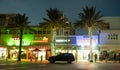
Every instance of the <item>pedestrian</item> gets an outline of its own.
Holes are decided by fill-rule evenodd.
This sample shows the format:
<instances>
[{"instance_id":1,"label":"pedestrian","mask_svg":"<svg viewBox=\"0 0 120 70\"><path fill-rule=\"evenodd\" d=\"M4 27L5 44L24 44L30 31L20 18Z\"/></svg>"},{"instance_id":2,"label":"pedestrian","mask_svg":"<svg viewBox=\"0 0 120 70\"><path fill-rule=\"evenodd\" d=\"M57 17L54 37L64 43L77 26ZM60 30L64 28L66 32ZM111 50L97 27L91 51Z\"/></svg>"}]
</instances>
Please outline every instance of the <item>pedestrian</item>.
<instances>
[{"instance_id":1,"label":"pedestrian","mask_svg":"<svg viewBox=\"0 0 120 70\"><path fill-rule=\"evenodd\" d=\"M33 54L31 50L30 55L30 60L32 63Z\"/></svg>"},{"instance_id":2,"label":"pedestrian","mask_svg":"<svg viewBox=\"0 0 120 70\"><path fill-rule=\"evenodd\" d=\"M88 61L90 61L90 54L88 54Z\"/></svg>"},{"instance_id":3,"label":"pedestrian","mask_svg":"<svg viewBox=\"0 0 120 70\"><path fill-rule=\"evenodd\" d=\"M106 63L109 59L109 53L106 53L105 57Z\"/></svg>"},{"instance_id":4,"label":"pedestrian","mask_svg":"<svg viewBox=\"0 0 120 70\"><path fill-rule=\"evenodd\" d=\"M114 62L116 62L116 53L114 53L114 57L112 58L114 58Z\"/></svg>"},{"instance_id":5,"label":"pedestrian","mask_svg":"<svg viewBox=\"0 0 120 70\"><path fill-rule=\"evenodd\" d=\"M95 61L94 59L95 63L97 59L97 54L95 54L94 57Z\"/></svg>"}]
</instances>

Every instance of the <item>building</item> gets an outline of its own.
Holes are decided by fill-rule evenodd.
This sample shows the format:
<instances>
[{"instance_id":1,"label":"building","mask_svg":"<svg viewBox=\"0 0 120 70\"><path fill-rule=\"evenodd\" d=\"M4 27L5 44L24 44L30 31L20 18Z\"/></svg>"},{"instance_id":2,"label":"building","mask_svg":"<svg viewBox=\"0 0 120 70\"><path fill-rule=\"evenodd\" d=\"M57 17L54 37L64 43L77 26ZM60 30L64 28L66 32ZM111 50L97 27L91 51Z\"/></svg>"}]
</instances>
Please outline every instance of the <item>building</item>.
<instances>
[{"instance_id":1,"label":"building","mask_svg":"<svg viewBox=\"0 0 120 70\"><path fill-rule=\"evenodd\" d=\"M56 34L54 40L53 39L53 35L51 31L53 30L49 29L44 29L37 26L28 26L32 29L36 31L35 32L28 29L22 30L24 31L23 34L22 49L22 53L21 58L24 59L31 59L32 56L32 59L38 58L36 59L40 60L44 60L48 59L51 55L54 55L51 53L55 53L55 55L60 53L65 52L73 53L76 58L76 60L80 61L81 60L87 60L89 59L90 47L90 43L89 36L87 35L75 35L75 30L69 25L64 29L65 28L61 28L57 29ZM0 28L1 26L0 35L0 59L10 58L11 59L17 59L18 55L19 41L19 35L20 33L18 29L16 28L9 29L3 28L9 25L8 21L10 20L8 19L16 14L0 14ZM119 53L120 51L120 30L115 30L111 29L113 30L101 30L98 35L98 31L95 36L93 33L92 40L92 50L93 54L97 53L99 56L99 52L100 50L100 54L105 51L106 52L115 52ZM54 51L51 50L55 49L54 50ZM95 30L94 32L96 32Z\"/></svg>"},{"instance_id":2,"label":"building","mask_svg":"<svg viewBox=\"0 0 120 70\"><path fill-rule=\"evenodd\" d=\"M84 35L76 36L74 35L75 33L70 24L68 24L68 25L65 29L63 28L57 29L56 34L55 40L54 44L51 45L52 41L53 38L52 33L50 29L44 29L40 28L37 26L29 26L30 28L35 30L35 32L28 30L30 29L25 29L23 33L22 51L21 59L30 59L32 57L34 60L37 56L38 60L45 60L49 58L52 54L53 53L58 54L60 52L66 52L73 53L77 60L86 60L88 59L88 55L90 50L89 43L89 37ZM19 35L20 33L18 29L17 28L11 29L5 29L4 27L8 26L9 24L8 22L10 17L15 16L11 14L12 15L3 14L5 20L3 23L3 18L1 19L1 23L0 21L2 28L1 26L0 37L0 55L1 59L4 59L8 57L8 58L13 59L17 59L19 50ZM98 38L97 36L93 36L94 41L97 45ZM54 49L56 51L51 51ZM98 50L97 48L97 52L98 54ZM41 57L42 55L42 59ZM56 47L53 47L54 46ZM81 55L78 55L79 54Z\"/></svg>"},{"instance_id":3,"label":"building","mask_svg":"<svg viewBox=\"0 0 120 70\"><path fill-rule=\"evenodd\" d=\"M7 27L9 24L9 20L10 18L15 16L17 14L11 13L7 14L0 14L0 27Z\"/></svg>"},{"instance_id":4,"label":"building","mask_svg":"<svg viewBox=\"0 0 120 70\"><path fill-rule=\"evenodd\" d=\"M103 18L106 22L110 23L110 29L108 30L101 30L99 34L99 41L100 55L101 59L104 59L106 54L107 54L111 55L109 56L111 61L112 60L113 60L114 53L115 54L119 55L117 54L120 53L120 27L119 23L120 21L120 17L118 16L113 16L111 17L103 17Z\"/></svg>"},{"instance_id":5,"label":"building","mask_svg":"<svg viewBox=\"0 0 120 70\"><path fill-rule=\"evenodd\" d=\"M99 36L99 41L100 51L105 51L110 52L119 53L120 51L120 30L101 30Z\"/></svg>"},{"instance_id":6,"label":"building","mask_svg":"<svg viewBox=\"0 0 120 70\"><path fill-rule=\"evenodd\" d=\"M33 59L37 57L39 61L40 59L41 61L41 57L42 55L42 60L45 60L49 58L50 55L51 57L51 44L50 46L51 40L51 30L49 29L45 29L45 30L40 28L37 26L30 26L30 28L35 30L35 32L32 31L28 29L23 30L23 34L22 47L22 51L21 58L24 59L30 59L31 56ZM17 59L18 55L19 41L20 41L19 39L19 35L20 33L18 29L17 28L15 29L16 28L12 29L7 29L3 28L2 30L1 28L0 35L1 33L0 38L0 58L3 59L7 58L7 57L11 59Z\"/></svg>"},{"instance_id":7,"label":"building","mask_svg":"<svg viewBox=\"0 0 120 70\"><path fill-rule=\"evenodd\" d=\"M120 23L119 25L120 21L120 16L111 16L109 17L103 17L103 18L105 21L106 22L110 23L110 29L115 30L120 30Z\"/></svg>"},{"instance_id":8,"label":"building","mask_svg":"<svg viewBox=\"0 0 120 70\"><path fill-rule=\"evenodd\" d=\"M22 53L21 58L24 59L30 59L31 55L33 59L38 58L38 60L41 60L41 56L42 56L42 60L46 60L47 59L53 54L50 53L52 53L51 49L53 49L55 49L54 53L57 54L61 52L66 52L73 53L74 55L77 59L78 60L86 60L88 59L88 55L90 50L89 41L89 37L86 35L79 35L79 36L67 34L66 33L67 30L64 30L63 28L63 35L61 32L61 35L56 35L55 41L54 45L56 46L53 48L52 47L51 43L52 39L52 33L50 29L44 29L40 28L37 26L30 26L30 28L35 30L35 32L32 31L28 29L25 29L23 33L22 51ZM1 59L4 59L8 57L8 58L13 59L17 59L19 50L19 34L20 34L18 29L10 30L12 29L3 29L1 30L0 47L0 55ZM98 47L97 48L98 41L98 36L96 35L97 36L93 36L94 47L97 47L95 50L93 47L94 53L98 53Z\"/></svg>"}]
</instances>

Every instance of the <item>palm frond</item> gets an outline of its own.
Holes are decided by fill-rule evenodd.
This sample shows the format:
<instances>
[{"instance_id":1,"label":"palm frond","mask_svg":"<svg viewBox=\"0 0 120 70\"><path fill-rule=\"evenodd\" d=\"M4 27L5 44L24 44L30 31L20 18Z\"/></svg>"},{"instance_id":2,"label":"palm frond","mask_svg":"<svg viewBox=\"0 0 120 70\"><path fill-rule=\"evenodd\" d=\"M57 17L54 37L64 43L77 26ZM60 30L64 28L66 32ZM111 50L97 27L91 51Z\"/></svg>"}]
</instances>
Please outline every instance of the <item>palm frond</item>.
<instances>
[{"instance_id":1,"label":"palm frond","mask_svg":"<svg viewBox=\"0 0 120 70\"><path fill-rule=\"evenodd\" d=\"M30 18L25 15L27 14L20 15L22 14L17 13L19 14L17 14L13 17L10 18L9 22L9 26L12 27L22 27L27 26L30 22L27 20Z\"/></svg>"},{"instance_id":2,"label":"palm frond","mask_svg":"<svg viewBox=\"0 0 120 70\"><path fill-rule=\"evenodd\" d=\"M75 28L84 28L85 26L85 25L81 20L80 22L79 20L75 22L74 25Z\"/></svg>"},{"instance_id":3,"label":"palm frond","mask_svg":"<svg viewBox=\"0 0 120 70\"><path fill-rule=\"evenodd\" d=\"M96 11L96 8L94 7L90 7L86 6L85 8L82 8L82 12L81 12L78 14L80 19L79 21L81 22L76 21L76 22L75 26L79 27L77 26L83 27L87 27L85 26L90 27L94 27L92 26L101 27L99 28L103 27L107 28L106 27L106 24L104 24L104 20L100 19L104 16L101 15L101 11ZM107 27L108 29L109 27L110 26ZM105 25L105 26L104 26L104 25Z\"/></svg>"},{"instance_id":4,"label":"palm frond","mask_svg":"<svg viewBox=\"0 0 120 70\"><path fill-rule=\"evenodd\" d=\"M56 7L55 9L49 8L51 9L46 10L48 18L43 18L44 22L40 23L40 26L44 26L42 25L47 26L51 28L65 27L66 23L67 21L68 23L68 18L66 18L66 16L62 13L64 12L59 11Z\"/></svg>"}]
</instances>

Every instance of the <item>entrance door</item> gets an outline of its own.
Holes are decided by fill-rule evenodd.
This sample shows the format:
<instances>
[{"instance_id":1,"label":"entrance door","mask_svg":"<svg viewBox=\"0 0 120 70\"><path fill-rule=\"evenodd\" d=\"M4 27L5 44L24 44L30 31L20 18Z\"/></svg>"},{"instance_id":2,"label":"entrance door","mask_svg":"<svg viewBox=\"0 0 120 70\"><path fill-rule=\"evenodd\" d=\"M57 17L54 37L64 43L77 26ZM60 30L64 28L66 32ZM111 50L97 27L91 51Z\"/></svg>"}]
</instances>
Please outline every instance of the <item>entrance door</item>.
<instances>
[{"instance_id":1,"label":"entrance door","mask_svg":"<svg viewBox=\"0 0 120 70\"><path fill-rule=\"evenodd\" d=\"M44 50L40 51L38 53L38 60L42 60L41 61L46 59L46 51Z\"/></svg>"},{"instance_id":2,"label":"entrance door","mask_svg":"<svg viewBox=\"0 0 120 70\"><path fill-rule=\"evenodd\" d=\"M2 59L6 58L6 48L0 48L0 59Z\"/></svg>"},{"instance_id":3,"label":"entrance door","mask_svg":"<svg viewBox=\"0 0 120 70\"><path fill-rule=\"evenodd\" d=\"M87 60L88 60L88 58L89 50L78 50L78 61Z\"/></svg>"}]
</instances>

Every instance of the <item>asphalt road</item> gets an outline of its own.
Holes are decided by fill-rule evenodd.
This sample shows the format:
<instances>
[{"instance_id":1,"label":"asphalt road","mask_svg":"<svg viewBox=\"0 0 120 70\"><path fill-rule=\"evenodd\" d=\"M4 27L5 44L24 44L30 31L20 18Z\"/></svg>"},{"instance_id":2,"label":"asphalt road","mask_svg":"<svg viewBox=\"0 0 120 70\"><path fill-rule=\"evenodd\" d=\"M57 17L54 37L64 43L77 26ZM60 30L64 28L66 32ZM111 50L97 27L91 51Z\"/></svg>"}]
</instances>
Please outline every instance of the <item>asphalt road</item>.
<instances>
[{"instance_id":1,"label":"asphalt road","mask_svg":"<svg viewBox=\"0 0 120 70\"><path fill-rule=\"evenodd\" d=\"M43 64L38 62L38 63L23 62L0 62L0 70L120 70L120 63L112 63L114 62L107 63L103 62L99 63L98 62L96 63L82 62L76 62L78 63L75 62L71 64L67 64L66 62L57 62L53 64L48 63L48 64L43 63L45 64Z\"/></svg>"},{"instance_id":2,"label":"asphalt road","mask_svg":"<svg viewBox=\"0 0 120 70\"><path fill-rule=\"evenodd\" d=\"M92 63L91 66L91 70L120 70L120 63L117 63L109 62L107 63Z\"/></svg>"}]
</instances>

